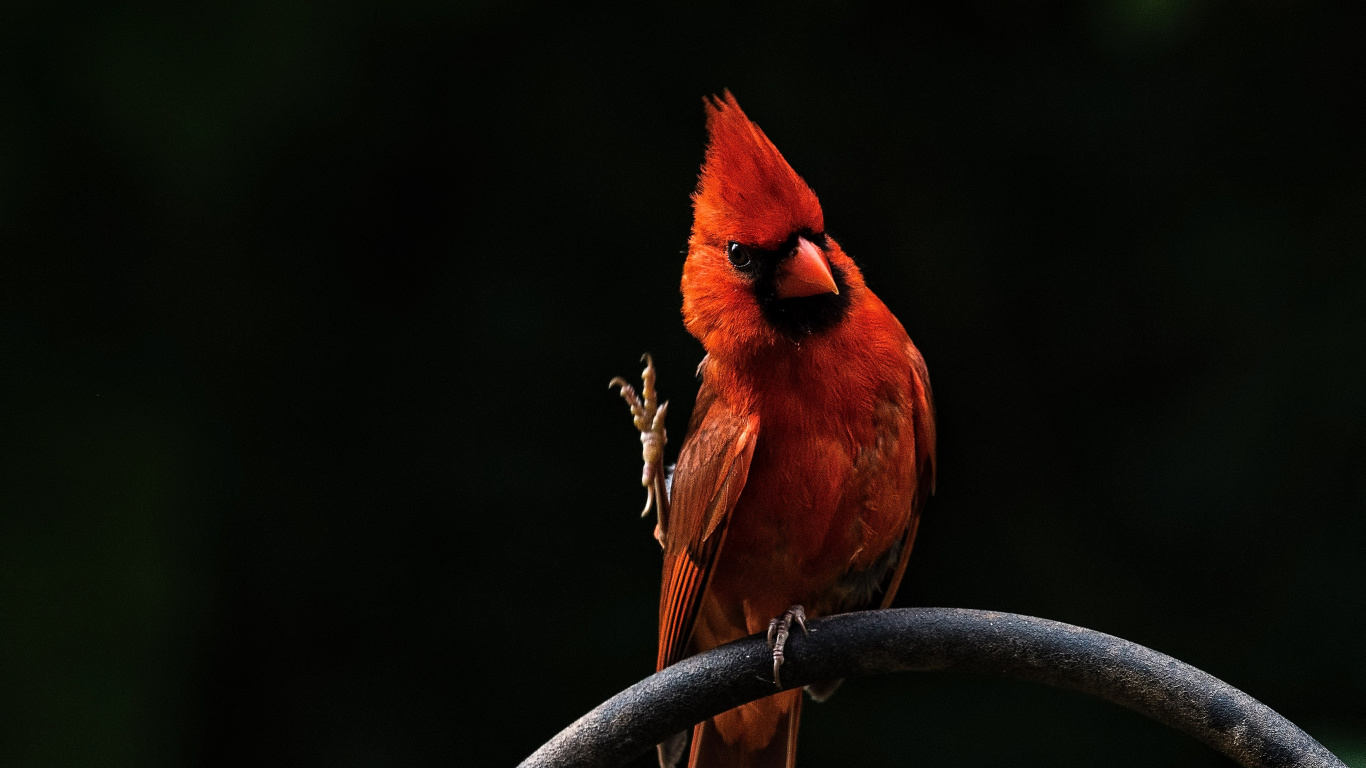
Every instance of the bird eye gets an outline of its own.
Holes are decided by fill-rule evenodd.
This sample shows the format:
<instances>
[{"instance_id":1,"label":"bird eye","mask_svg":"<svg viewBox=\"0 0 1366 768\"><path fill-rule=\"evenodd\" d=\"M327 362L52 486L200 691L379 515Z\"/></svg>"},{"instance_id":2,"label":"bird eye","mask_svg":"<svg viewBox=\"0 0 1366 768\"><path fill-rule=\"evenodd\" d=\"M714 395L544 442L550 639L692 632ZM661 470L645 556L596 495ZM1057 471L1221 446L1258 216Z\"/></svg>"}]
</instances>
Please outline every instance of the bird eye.
<instances>
[{"instance_id":1,"label":"bird eye","mask_svg":"<svg viewBox=\"0 0 1366 768\"><path fill-rule=\"evenodd\" d=\"M746 269L751 266L751 258L748 250L737 242L731 241L727 247L727 253L730 263L737 268L742 269Z\"/></svg>"}]
</instances>

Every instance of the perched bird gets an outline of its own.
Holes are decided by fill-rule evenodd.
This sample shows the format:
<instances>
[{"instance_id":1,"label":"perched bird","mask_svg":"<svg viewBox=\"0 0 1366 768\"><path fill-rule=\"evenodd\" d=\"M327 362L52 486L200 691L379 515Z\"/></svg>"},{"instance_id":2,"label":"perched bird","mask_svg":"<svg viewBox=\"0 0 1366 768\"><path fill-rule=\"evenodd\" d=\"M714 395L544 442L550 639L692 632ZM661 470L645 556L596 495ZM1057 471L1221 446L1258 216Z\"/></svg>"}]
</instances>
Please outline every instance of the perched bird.
<instances>
[{"instance_id":1,"label":"perched bird","mask_svg":"<svg viewBox=\"0 0 1366 768\"><path fill-rule=\"evenodd\" d=\"M935 425L927 367L899 321L869 289L855 263L826 231L822 208L814 193L728 92L705 100L709 143L694 200L694 220L681 284L685 325L707 351L698 369L702 385L670 483L663 465L665 404L657 403L653 362L647 363L641 399L622 378L612 380L631 406L645 449L646 513L657 508L656 536L664 549L657 669L729 641L767 630L773 653L773 674L780 689L785 641L807 618L890 604L904 572L922 509L935 480ZM692 731L690 766L792 766L801 707L801 691L791 690L728 711L698 725ZM682 757L686 733L659 745L660 765L670 768ZM832 681L806 689L820 701L840 682Z\"/></svg>"}]
</instances>

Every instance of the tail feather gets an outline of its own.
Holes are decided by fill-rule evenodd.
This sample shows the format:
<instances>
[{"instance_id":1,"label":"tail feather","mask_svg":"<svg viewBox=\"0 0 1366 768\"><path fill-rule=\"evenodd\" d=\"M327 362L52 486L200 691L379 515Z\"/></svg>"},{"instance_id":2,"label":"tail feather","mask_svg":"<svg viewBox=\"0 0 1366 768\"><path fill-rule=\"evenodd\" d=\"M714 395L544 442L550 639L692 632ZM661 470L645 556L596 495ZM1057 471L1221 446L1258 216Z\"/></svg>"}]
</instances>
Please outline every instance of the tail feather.
<instances>
[{"instance_id":1,"label":"tail feather","mask_svg":"<svg viewBox=\"0 0 1366 768\"><path fill-rule=\"evenodd\" d=\"M801 690L793 690L742 706L699 724L694 728L689 764L689 768L794 768L802 703Z\"/></svg>"}]
</instances>

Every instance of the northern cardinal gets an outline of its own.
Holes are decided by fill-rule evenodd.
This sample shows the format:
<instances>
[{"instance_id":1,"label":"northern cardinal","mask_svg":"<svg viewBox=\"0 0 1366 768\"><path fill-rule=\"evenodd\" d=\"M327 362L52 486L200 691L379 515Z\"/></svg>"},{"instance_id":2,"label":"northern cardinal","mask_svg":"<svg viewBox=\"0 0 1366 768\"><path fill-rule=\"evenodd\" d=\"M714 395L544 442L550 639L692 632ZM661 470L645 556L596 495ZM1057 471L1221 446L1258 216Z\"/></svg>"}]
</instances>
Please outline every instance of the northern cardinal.
<instances>
[{"instance_id":1,"label":"northern cardinal","mask_svg":"<svg viewBox=\"0 0 1366 768\"><path fill-rule=\"evenodd\" d=\"M685 326L707 350L698 372L703 381L669 488L662 460L666 405L656 402L652 361L645 371L643 400L620 378L612 380L632 406L645 448L645 483L658 513L656 535L664 550L657 669L729 641L767 630L777 685L788 634L810 617L891 604L906 566L923 505L935 482L935 424L926 365L900 323L865 284L858 267L826 231L822 210L814 193L728 92L705 101L709 142L694 199L694 221L681 283ZM693 728L690 766L793 766L802 699L800 690L791 690L727 711ZM682 756L686 733L659 745L660 765L671 768ZM806 688L817 701L830 694L839 680Z\"/></svg>"}]
</instances>

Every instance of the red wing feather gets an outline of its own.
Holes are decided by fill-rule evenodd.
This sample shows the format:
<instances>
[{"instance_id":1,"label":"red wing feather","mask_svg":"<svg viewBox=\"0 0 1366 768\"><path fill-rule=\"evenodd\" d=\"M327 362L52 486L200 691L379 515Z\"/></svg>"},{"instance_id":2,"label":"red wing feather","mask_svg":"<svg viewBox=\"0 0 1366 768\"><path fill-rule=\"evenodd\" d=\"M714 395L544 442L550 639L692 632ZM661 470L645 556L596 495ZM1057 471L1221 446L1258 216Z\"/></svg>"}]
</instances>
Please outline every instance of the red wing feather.
<instances>
[{"instance_id":1,"label":"red wing feather","mask_svg":"<svg viewBox=\"0 0 1366 768\"><path fill-rule=\"evenodd\" d=\"M888 576L879 608L887 608L892 604L905 571L918 528L921 513L928 497L934 491L936 464L936 429L932 394L929 383L927 368L919 351L908 343L912 365L911 370L912 398L911 407L913 426L916 481L911 514L903 537L898 561Z\"/></svg>"},{"instance_id":2,"label":"red wing feather","mask_svg":"<svg viewBox=\"0 0 1366 768\"><path fill-rule=\"evenodd\" d=\"M682 658L696 619L698 608L724 541L726 524L745 485L758 431L757 415L737 413L719 399L715 390L703 382L673 478L668 529L665 534L664 566L660 608L660 635L657 669L662 669Z\"/></svg>"}]
</instances>

